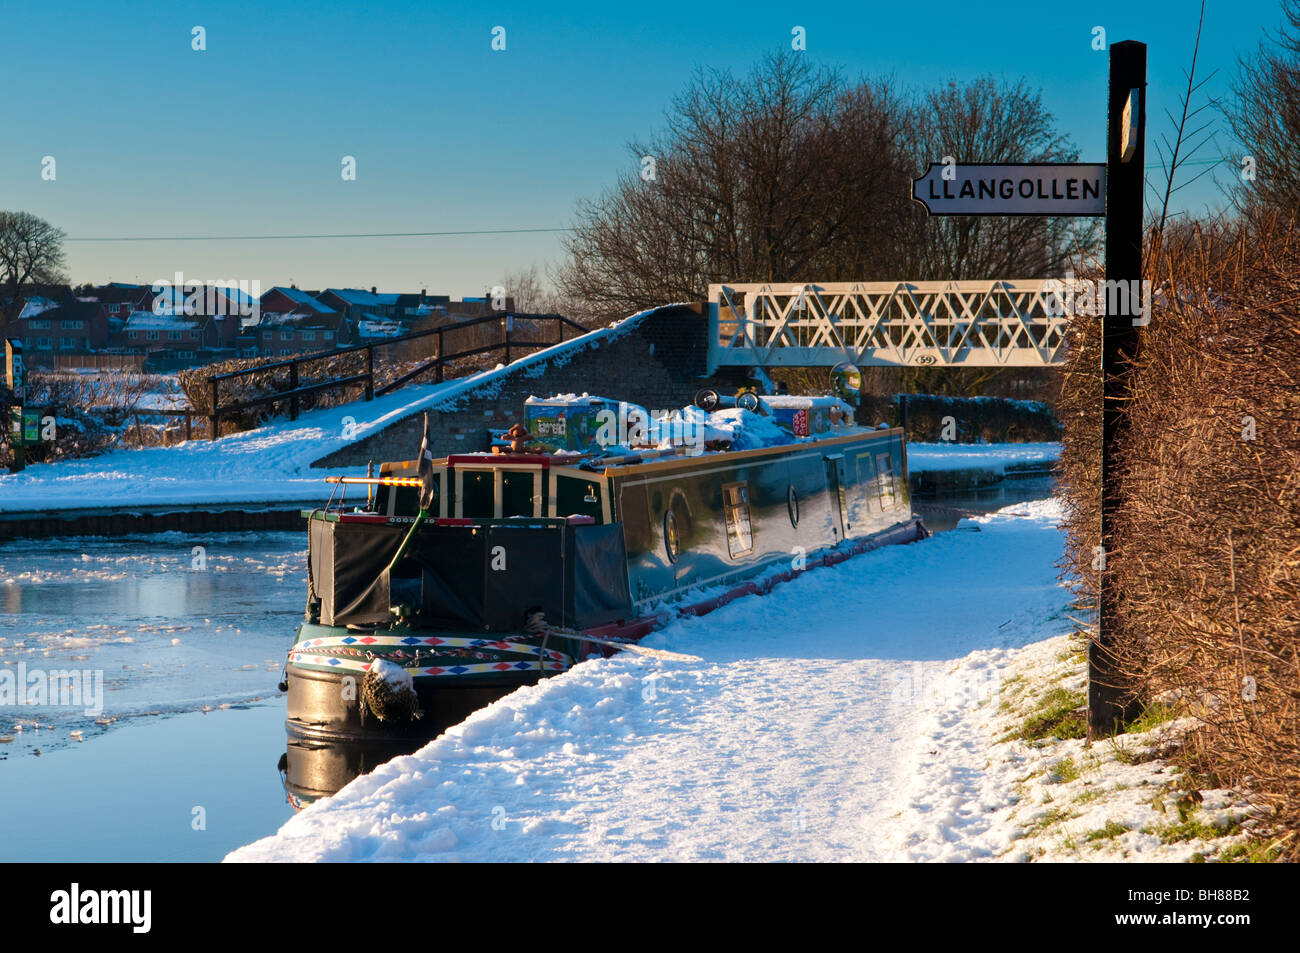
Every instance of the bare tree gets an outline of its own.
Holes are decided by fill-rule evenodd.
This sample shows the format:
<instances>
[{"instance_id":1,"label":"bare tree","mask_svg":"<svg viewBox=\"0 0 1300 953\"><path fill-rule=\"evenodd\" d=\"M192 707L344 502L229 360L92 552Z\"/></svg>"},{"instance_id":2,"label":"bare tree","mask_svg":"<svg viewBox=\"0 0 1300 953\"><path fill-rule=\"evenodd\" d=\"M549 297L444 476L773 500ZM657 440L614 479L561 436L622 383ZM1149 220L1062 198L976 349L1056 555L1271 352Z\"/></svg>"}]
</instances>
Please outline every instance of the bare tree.
<instances>
[{"instance_id":1,"label":"bare tree","mask_svg":"<svg viewBox=\"0 0 1300 953\"><path fill-rule=\"evenodd\" d=\"M1300 167L1295 159L1300 153L1300 0L1283 0L1282 5L1286 22L1273 43L1262 42L1257 54L1240 62L1238 79L1234 87L1235 101L1225 109L1234 132L1248 151L1239 170L1238 194L1241 204L1266 206L1293 217L1300 209Z\"/></svg>"},{"instance_id":2,"label":"bare tree","mask_svg":"<svg viewBox=\"0 0 1300 953\"><path fill-rule=\"evenodd\" d=\"M816 67L799 54L770 54L743 80L721 70L700 70L669 108L663 133L629 147L636 166L600 196L579 206L575 230L566 243L567 260L555 275L558 290L606 317L618 317L650 305L701 298L710 282L780 282L1045 276L1058 273L1096 239L1096 224L1063 218L929 219L910 198L912 177L949 154L962 162L1069 161L1077 156L1034 91L984 78L962 86L954 83L909 103L885 79L848 84L837 71Z\"/></svg>"},{"instance_id":3,"label":"bare tree","mask_svg":"<svg viewBox=\"0 0 1300 953\"><path fill-rule=\"evenodd\" d=\"M1166 108L1166 115L1175 128L1175 138L1171 143L1167 135L1162 135L1156 146L1165 175L1165 188L1155 229L1157 237L1163 234L1168 216L1170 202L1173 194L1214 171L1214 165L1209 166L1186 182L1174 185L1175 177L1180 168L1190 162L1199 150L1215 138L1212 130L1213 120L1205 122L1189 133L1188 124L1199 121L1200 114L1218 104L1211 98L1193 109L1191 104L1199 91L1216 75L1217 70L1198 82L1196 72L1203 25L1205 4L1202 0L1190 68L1186 72L1187 86L1181 97L1181 117L1176 120Z\"/></svg>"},{"instance_id":4,"label":"bare tree","mask_svg":"<svg viewBox=\"0 0 1300 953\"><path fill-rule=\"evenodd\" d=\"M806 58L787 53L769 55L744 81L723 70L701 70L671 105L663 133L629 147L636 167L598 198L580 204L574 234L565 242L568 259L555 274L560 293L587 302L604 317L617 317L656 304L701 298L710 283L722 281L796 281L882 277L892 270L900 223L912 214L907 201L907 163L900 145L903 107L885 83L848 86L835 71L813 67Z\"/></svg>"},{"instance_id":5,"label":"bare tree","mask_svg":"<svg viewBox=\"0 0 1300 953\"><path fill-rule=\"evenodd\" d=\"M949 157L960 163L1077 162L1078 153L1067 136L1057 132L1053 116L1042 103L1041 95L1021 82L1010 84L986 76L962 85L952 82L926 94L913 111L911 146L918 171ZM911 276L928 280L1047 277L1063 273L1068 263L1096 241L1098 230L1093 221L1063 218L961 216L925 219L915 220L908 271Z\"/></svg>"},{"instance_id":6,"label":"bare tree","mask_svg":"<svg viewBox=\"0 0 1300 953\"><path fill-rule=\"evenodd\" d=\"M536 266L532 265L528 269L506 272L500 285L505 288L507 296L514 301L515 310L526 312L541 312L549 309L550 294Z\"/></svg>"},{"instance_id":7,"label":"bare tree","mask_svg":"<svg viewBox=\"0 0 1300 953\"><path fill-rule=\"evenodd\" d=\"M24 300L21 296L23 288L30 283L57 284L64 280L61 270L66 262L62 244L66 233L28 212L0 212L0 334L22 311Z\"/></svg>"}]
</instances>

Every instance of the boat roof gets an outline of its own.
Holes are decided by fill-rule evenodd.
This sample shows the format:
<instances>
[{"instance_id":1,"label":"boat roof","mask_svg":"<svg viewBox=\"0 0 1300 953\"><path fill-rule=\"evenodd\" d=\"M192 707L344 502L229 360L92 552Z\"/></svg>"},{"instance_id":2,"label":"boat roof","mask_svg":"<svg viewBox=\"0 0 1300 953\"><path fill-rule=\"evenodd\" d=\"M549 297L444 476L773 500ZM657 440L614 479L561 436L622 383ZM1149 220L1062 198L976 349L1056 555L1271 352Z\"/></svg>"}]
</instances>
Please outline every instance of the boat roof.
<instances>
[{"instance_id":1,"label":"boat roof","mask_svg":"<svg viewBox=\"0 0 1300 953\"><path fill-rule=\"evenodd\" d=\"M691 452L689 447L647 448L612 454L597 454L561 451L551 454L496 452L475 452L449 455L434 461L437 466L512 466L549 468L554 467L577 467L611 476L662 468L666 465L692 465L702 460L729 460L792 452L811 447L826 448L857 441L872 435L894 435L903 433L901 428L875 428L856 426L844 426L822 434L791 438L788 442L738 450L729 448ZM418 460L396 461L382 464L393 472L417 469Z\"/></svg>"}]
</instances>

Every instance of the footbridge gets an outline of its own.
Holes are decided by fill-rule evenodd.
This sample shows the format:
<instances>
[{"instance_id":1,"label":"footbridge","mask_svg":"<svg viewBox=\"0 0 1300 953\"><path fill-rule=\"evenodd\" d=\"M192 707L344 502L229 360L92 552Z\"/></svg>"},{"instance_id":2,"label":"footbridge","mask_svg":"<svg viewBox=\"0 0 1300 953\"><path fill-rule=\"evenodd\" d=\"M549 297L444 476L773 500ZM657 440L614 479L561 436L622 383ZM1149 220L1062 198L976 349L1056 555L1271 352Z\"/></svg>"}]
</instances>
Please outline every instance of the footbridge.
<instances>
[{"instance_id":1,"label":"footbridge","mask_svg":"<svg viewBox=\"0 0 1300 953\"><path fill-rule=\"evenodd\" d=\"M974 281L713 284L708 287L708 373L723 367L830 366L845 362L861 366L1043 366L1063 363L1066 316L1059 279L1001 280Z\"/></svg>"}]
</instances>

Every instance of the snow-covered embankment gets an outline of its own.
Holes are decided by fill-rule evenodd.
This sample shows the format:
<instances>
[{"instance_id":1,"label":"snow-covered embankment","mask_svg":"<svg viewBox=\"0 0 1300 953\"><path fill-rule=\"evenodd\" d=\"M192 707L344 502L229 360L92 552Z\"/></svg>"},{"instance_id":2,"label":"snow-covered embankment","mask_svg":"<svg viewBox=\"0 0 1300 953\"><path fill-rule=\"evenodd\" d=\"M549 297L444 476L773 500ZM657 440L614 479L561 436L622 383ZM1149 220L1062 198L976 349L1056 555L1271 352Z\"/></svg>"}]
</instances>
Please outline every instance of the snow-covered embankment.
<instances>
[{"instance_id":1,"label":"snow-covered embankment","mask_svg":"<svg viewBox=\"0 0 1300 953\"><path fill-rule=\"evenodd\" d=\"M669 662L629 656L588 663L482 710L412 756L396 759L286 823L279 833L234 852L232 860L885 860L915 857L943 811L941 829L957 840L988 811L975 786L965 796L936 789L929 804L914 780L937 764L986 763L976 735L954 729L996 706L999 674L1020 648L1070 631L1055 566L1062 544L1054 502L1022 504L919 544L891 547L804 575L764 597L743 599L705 617L677 620L647 643L699 655L703 662Z\"/></svg>"}]
</instances>

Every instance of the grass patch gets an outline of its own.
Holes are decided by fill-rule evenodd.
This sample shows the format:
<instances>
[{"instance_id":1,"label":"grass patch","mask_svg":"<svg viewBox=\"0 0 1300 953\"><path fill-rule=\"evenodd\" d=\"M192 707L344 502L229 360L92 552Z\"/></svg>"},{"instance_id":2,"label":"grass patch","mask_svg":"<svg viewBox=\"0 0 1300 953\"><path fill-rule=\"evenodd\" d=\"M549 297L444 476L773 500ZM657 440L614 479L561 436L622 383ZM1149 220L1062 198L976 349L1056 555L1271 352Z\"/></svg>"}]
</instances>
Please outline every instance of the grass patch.
<instances>
[{"instance_id":1,"label":"grass patch","mask_svg":"<svg viewBox=\"0 0 1300 953\"><path fill-rule=\"evenodd\" d=\"M1029 834L1040 833L1057 824L1071 819L1079 815L1072 814L1063 808L1052 808L1036 821L1029 830Z\"/></svg>"},{"instance_id":2,"label":"grass patch","mask_svg":"<svg viewBox=\"0 0 1300 953\"><path fill-rule=\"evenodd\" d=\"M1276 843L1270 844L1255 840L1248 840L1231 845L1223 850L1218 856L1219 862L1234 863L1272 863L1277 861L1281 854L1280 848Z\"/></svg>"},{"instance_id":3,"label":"grass patch","mask_svg":"<svg viewBox=\"0 0 1300 953\"><path fill-rule=\"evenodd\" d=\"M1078 779L1081 774L1081 770L1072 757L1065 757L1054 763L1051 768L1050 783L1068 783Z\"/></svg>"},{"instance_id":4,"label":"grass patch","mask_svg":"<svg viewBox=\"0 0 1300 953\"><path fill-rule=\"evenodd\" d=\"M1125 726L1125 732L1133 734L1146 732L1172 720L1177 717L1177 713L1173 707L1162 703L1156 703L1147 707L1140 716Z\"/></svg>"},{"instance_id":5,"label":"grass patch","mask_svg":"<svg viewBox=\"0 0 1300 953\"><path fill-rule=\"evenodd\" d=\"M1075 803L1084 804L1099 799L1105 793L1101 788L1093 787L1082 792L1079 796L1075 798Z\"/></svg>"},{"instance_id":6,"label":"grass patch","mask_svg":"<svg viewBox=\"0 0 1300 953\"><path fill-rule=\"evenodd\" d=\"M1024 721L1019 728L1009 733L1003 740L1037 741L1051 738L1064 739L1085 738L1087 729L1085 717L1076 710L1085 704L1086 698L1082 692L1072 692L1060 687L1054 687L1038 699L1036 708Z\"/></svg>"},{"instance_id":7,"label":"grass patch","mask_svg":"<svg viewBox=\"0 0 1300 953\"><path fill-rule=\"evenodd\" d=\"M1116 762L1124 764L1136 764L1139 760L1138 753L1129 747L1116 736L1106 739Z\"/></svg>"},{"instance_id":8,"label":"grass patch","mask_svg":"<svg viewBox=\"0 0 1300 953\"><path fill-rule=\"evenodd\" d=\"M1170 844L1195 840L1214 840L1237 832L1241 825L1240 819L1233 820L1221 827L1203 820L1187 819L1178 823L1155 828L1153 832L1166 844Z\"/></svg>"},{"instance_id":9,"label":"grass patch","mask_svg":"<svg viewBox=\"0 0 1300 953\"><path fill-rule=\"evenodd\" d=\"M1091 831L1086 834L1086 840L1089 842L1096 842L1116 838L1128 832L1130 828L1118 822L1108 820L1103 828L1098 829Z\"/></svg>"}]
</instances>

